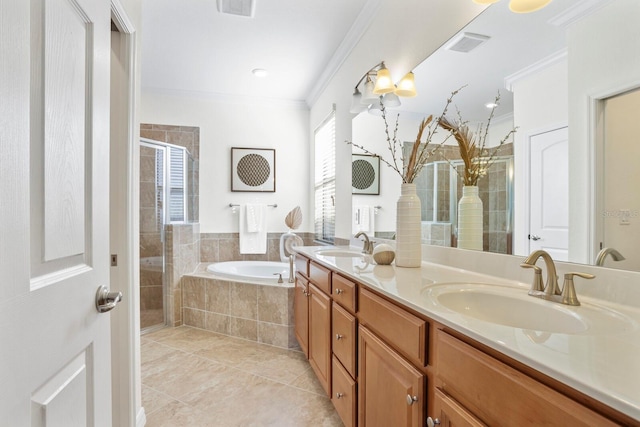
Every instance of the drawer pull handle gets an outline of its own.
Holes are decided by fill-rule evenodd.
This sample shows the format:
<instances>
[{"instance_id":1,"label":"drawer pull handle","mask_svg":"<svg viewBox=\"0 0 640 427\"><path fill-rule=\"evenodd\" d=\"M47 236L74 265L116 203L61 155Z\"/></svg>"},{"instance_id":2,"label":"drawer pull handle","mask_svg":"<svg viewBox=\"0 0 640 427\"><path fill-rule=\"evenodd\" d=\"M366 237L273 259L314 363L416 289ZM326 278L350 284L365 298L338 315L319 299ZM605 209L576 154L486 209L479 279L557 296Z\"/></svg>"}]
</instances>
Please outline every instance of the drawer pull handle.
<instances>
[{"instance_id":1,"label":"drawer pull handle","mask_svg":"<svg viewBox=\"0 0 640 427\"><path fill-rule=\"evenodd\" d=\"M407 395L406 400L407 400L407 404L411 406L414 403L418 401L418 397L416 396Z\"/></svg>"},{"instance_id":2,"label":"drawer pull handle","mask_svg":"<svg viewBox=\"0 0 640 427\"><path fill-rule=\"evenodd\" d=\"M441 424L440 420L437 418L433 419L432 417L428 417L427 420L427 426L430 427L434 427Z\"/></svg>"},{"instance_id":3,"label":"drawer pull handle","mask_svg":"<svg viewBox=\"0 0 640 427\"><path fill-rule=\"evenodd\" d=\"M336 393L336 398L340 399L341 398L345 395L344 394L339 392Z\"/></svg>"},{"instance_id":4,"label":"drawer pull handle","mask_svg":"<svg viewBox=\"0 0 640 427\"><path fill-rule=\"evenodd\" d=\"M336 295L337 293L338 295L343 293L344 291L342 289L338 288L335 291Z\"/></svg>"},{"instance_id":5,"label":"drawer pull handle","mask_svg":"<svg viewBox=\"0 0 640 427\"><path fill-rule=\"evenodd\" d=\"M344 338L344 336L340 334L336 334L336 340L340 340L340 339Z\"/></svg>"}]
</instances>

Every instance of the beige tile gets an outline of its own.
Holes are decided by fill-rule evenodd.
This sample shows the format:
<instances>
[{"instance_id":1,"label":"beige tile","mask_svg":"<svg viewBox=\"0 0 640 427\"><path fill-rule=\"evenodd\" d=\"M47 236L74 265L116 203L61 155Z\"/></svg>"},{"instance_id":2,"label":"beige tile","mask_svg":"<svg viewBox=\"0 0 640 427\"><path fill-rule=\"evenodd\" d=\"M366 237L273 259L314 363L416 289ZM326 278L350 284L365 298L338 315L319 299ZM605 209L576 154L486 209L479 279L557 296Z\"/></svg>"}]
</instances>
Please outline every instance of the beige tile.
<instances>
[{"instance_id":1,"label":"beige tile","mask_svg":"<svg viewBox=\"0 0 640 427\"><path fill-rule=\"evenodd\" d=\"M226 315L216 314L218 313L205 312L205 329L209 331L228 335L229 333L230 317Z\"/></svg>"},{"instance_id":2,"label":"beige tile","mask_svg":"<svg viewBox=\"0 0 640 427\"><path fill-rule=\"evenodd\" d=\"M147 386L143 385L142 388L142 405L145 410L145 414L148 416L155 411L168 404L176 400L172 398L163 393L157 391Z\"/></svg>"},{"instance_id":3,"label":"beige tile","mask_svg":"<svg viewBox=\"0 0 640 427\"><path fill-rule=\"evenodd\" d=\"M258 320L283 325L287 325L292 323L291 315L294 313L289 313L288 307L288 288L276 286L257 286L257 296Z\"/></svg>"},{"instance_id":4,"label":"beige tile","mask_svg":"<svg viewBox=\"0 0 640 427\"><path fill-rule=\"evenodd\" d=\"M205 329L205 322L206 312L202 310L193 309L187 308L183 308L183 321L184 325L188 326L197 327L195 328Z\"/></svg>"},{"instance_id":5,"label":"beige tile","mask_svg":"<svg viewBox=\"0 0 640 427\"><path fill-rule=\"evenodd\" d=\"M189 353L194 352L200 349L205 348L209 345L210 341L213 334L210 332L202 329L190 328L183 328L183 333L172 335L159 339L157 343L167 346Z\"/></svg>"},{"instance_id":6,"label":"beige tile","mask_svg":"<svg viewBox=\"0 0 640 427\"><path fill-rule=\"evenodd\" d=\"M288 384L292 387L297 388L313 393L324 396L326 396L325 392L315 374L312 368L308 366L304 373L303 373L291 382Z\"/></svg>"},{"instance_id":7,"label":"beige tile","mask_svg":"<svg viewBox=\"0 0 640 427\"><path fill-rule=\"evenodd\" d=\"M230 316L229 319L229 335L236 337L238 337L257 342L258 338L257 337L257 321L253 320L235 317Z\"/></svg>"},{"instance_id":8,"label":"beige tile","mask_svg":"<svg viewBox=\"0 0 640 427\"><path fill-rule=\"evenodd\" d=\"M218 427L223 425L217 422L216 418L208 414L187 405L181 402L175 401L164 406L153 413L148 418L145 427L192 427L196 426L201 427Z\"/></svg>"},{"instance_id":9,"label":"beige tile","mask_svg":"<svg viewBox=\"0 0 640 427\"><path fill-rule=\"evenodd\" d=\"M257 290L258 286L246 283L230 282L229 311L231 315L247 319L257 320Z\"/></svg>"},{"instance_id":10,"label":"beige tile","mask_svg":"<svg viewBox=\"0 0 640 427\"><path fill-rule=\"evenodd\" d=\"M186 276L182 278L182 301L183 307L189 308L193 308L201 310L205 310L205 285L202 279L195 277L190 277Z\"/></svg>"},{"instance_id":11,"label":"beige tile","mask_svg":"<svg viewBox=\"0 0 640 427\"><path fill-rule=\"evenodd\" d=\"M289 326L263 322L258 322L258 342L278 347L285 348L289 348Z\"/></svg>"},{"instance_id":12,"label":"beige tile","mask_svg":"<svg viewBox=\"0 0 640 427\"><path fill-rule=\"evenodd\" d=\"M249 360L241 364L236 365L236 368L247 372L273 380L285 384L289 384L301 376L309 368L309 364L304 354L287 351L279 353L272 353L272 356L266 360Z\"/></svg>"},{"instance_id":13,"label":"beige tile","mask_svg":"<svg viewBox=\"0 0 640 427\"><path fill-rule=\"evenodd\" d=\"M229 314L230 288L229 282L215 279L202 279L205 284L206 293L205 308L208 311L221 314Z\"/></svg>"}]
</instances>

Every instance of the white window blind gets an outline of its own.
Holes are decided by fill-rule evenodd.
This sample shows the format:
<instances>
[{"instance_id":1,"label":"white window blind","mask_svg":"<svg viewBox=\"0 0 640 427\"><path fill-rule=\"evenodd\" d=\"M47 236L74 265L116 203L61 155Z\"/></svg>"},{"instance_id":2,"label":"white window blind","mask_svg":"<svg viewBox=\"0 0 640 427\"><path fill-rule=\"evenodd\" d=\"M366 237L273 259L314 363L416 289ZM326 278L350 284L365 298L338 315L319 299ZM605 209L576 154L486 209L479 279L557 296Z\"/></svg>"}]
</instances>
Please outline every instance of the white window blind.
<instances>
[{"instance_id":1,"label":"white window blind","mask_svg":"<svg viewBox=\"0 0 640 427\"><path fill-rule=\"evenodd\" d=\"M186 220L186 202L185 198L186 192L185 166L186 158L186 150L172 147L170 151L170 156L169 177L170 181L169 186L169 217L171 222L182 222Z\"/></svg>"},{"instance_id":2,"label":"white window blind","mask_svg":"<svg viewBox=\"0 0 640 427\"><path fill-rule=\"evenodd\" d=\"M315 155L315 238L321 241L333 243L335 239L335 112L332 112L326 120L316 129L314 137Z\"/></svg>"}]
</instances>

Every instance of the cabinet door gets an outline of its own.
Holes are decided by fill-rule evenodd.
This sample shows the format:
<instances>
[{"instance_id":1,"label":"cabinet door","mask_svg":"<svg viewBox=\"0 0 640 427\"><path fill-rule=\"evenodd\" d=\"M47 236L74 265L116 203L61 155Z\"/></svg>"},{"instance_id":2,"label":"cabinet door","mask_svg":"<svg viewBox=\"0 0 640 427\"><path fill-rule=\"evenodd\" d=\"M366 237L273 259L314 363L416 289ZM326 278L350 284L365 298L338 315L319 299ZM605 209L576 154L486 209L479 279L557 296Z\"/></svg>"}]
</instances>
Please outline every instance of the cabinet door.
<instances>
[{"instance_id":1,"label":"cabinet door","mask_svg":"<svg viewBox=\"0 0 640 427\"><path fill-rule=\"evenodd\" d=\"M329 297L310 282L309 283L309 340L308 355L310 364L328 396L332 395L331 394L331 301Z\"/></svg>"},{"instance_id":2,"label":"cabinet door","mask_svg":"<svg viewBox=\"0 0 640 427\"><path fill-rule=\"evenodd\" d=\"M454 400L447 396L438 389L435 390L434 406L432 413L432 418L440 420L440 427L486 427L486 425L479 420L461 406Z\"/></svg>"},{"instance_id":3,"label":"cabinet door","mask_svg":"<svg viewBox=\"0 0 640 427\"><path fill-rule=\"evenodd\" d=\"M359 427L423 427L426 404L426 376L366 328L361 326L359 330L359 374L358 378L359 388Z\"/></svg>"},{"instance_id":4,"label":"cabinet door","mask_svg":"<svg viewBox=\"0 0 640 427\"><path fill-rule=\"evenodd\" d=\"M309 327L309 310L308 287L308 283L301 275L297 274L295 281L294 306L294 318L295 336L302 350L307 358L309 357L308 347Z\"/></svg>"}]
</instances>

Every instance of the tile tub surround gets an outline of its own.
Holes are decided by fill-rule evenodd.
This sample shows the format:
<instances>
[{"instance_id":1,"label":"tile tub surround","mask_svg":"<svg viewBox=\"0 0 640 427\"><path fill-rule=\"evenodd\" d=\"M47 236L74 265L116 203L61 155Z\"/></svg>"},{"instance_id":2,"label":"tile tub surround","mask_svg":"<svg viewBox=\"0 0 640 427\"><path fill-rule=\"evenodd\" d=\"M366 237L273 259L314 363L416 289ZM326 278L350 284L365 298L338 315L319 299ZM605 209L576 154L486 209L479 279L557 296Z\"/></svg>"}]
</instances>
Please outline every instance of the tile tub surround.
<instances>
[{"instance_id":1,"label":"tile tub surround","mask_svg":"<svg viewBox=\"0 0 640 427\"><path fill-rule=\"evenodd\" d=\"M280 261L280 249L279 251L280 238L283 233L267 233L267 250L266 254L240 254L239 247L239 233L202 233L200 236L200 262L205 263L229 261ZM295 233L302 238L305 246L310 246L314 244L314 233L300 232L295 231Z\"/></svg>"},{"instance_id":2,"label":"tile tub surround","mask_svg":"<svg viewBox=\"0 0 640 427\"><path fill-rule=\"evenodd\" d=\"M182 289L183 321L186 325L283 348L299 348L294 333L293 310L294 287L290 283L270 285L231 281L227 279L218 279L206 271L207 263L202 263L194 274L183 276L181 283Z\"/></svg>"},{"instance_id":3,"label":"tile tub surround","mask_svg":"<svg viewBox=\"0 0 640 427\"><path fill-rule=\"evenodd\" d=\"M484 252L423 245L423 267L413 269L397 268L393 265L362 269L360 260L354 258L352 267L342 261L339 266L330 258L316 256L317 247L297 248L302 254L367 286L403 305L422 313L426 316L550 377L631 417L640 425L640 351L640 273L567 263L556 262L557 276L573 271L595 274L595 279L575 282L576 292L583 305L594 304L617 311L631 320L632 329L604 334L573 334L551 333L548 340L532 340L523 329L480 321L447 309L436 303L428 295L429 287L445 283L486 283L520 288L525 296L532 281L532 272L518 267L523 258ZM580 307L568 308L579 313Z\"/></svg>"}]
</instances>

